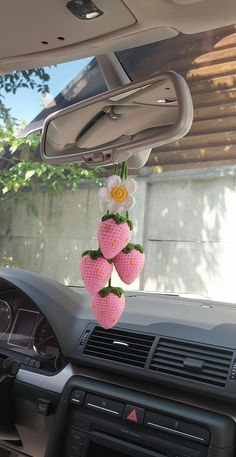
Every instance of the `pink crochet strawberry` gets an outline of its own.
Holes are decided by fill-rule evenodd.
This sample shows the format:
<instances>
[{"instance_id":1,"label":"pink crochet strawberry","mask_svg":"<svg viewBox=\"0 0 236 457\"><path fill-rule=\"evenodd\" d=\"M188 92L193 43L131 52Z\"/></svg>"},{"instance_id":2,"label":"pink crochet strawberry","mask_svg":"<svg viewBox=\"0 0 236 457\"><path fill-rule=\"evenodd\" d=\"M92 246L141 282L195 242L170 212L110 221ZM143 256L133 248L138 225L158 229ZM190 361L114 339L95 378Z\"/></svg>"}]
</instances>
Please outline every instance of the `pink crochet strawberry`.
<instances>
[{"instance_id":1,"label":"pink crochet strawberry","mask_svg":"<svg viewBox=\"0 0 236 457\"><path fill-rule=\"evenodd\" d=\"M91 295L94 295L106 285L111 276L113 268L112 262L104 258L100 250L95 251L85 251L82 256L80 264L81 275L86 288Z\"/></svg>"},{"instance_id":2,"label":"pink crochet strawberry","mask_svg":"<svg viewBox=\"0 0 236 457\"><path fill-rule=\"evenodd\" d=\"M114 265L120 278L123 282L127 284L131 284L138 277L141 272L144 265L145 259L145 255L142 246L129 243L113 260Z\"/></svg>"},{"instance_id":3,"label":"pink crochet strawberry","mask_svg":"<svg viewBox=\"0 0 236 457\"><path fill-rule=\"evenodd\" d=\"M107 259L111 259L115 257L129 242L131 238L133 226L131 221L124 217L118 214L108 214L102 217L102 221L99 225L98 230L98 240L100 249L103 255Z\"/></svg>"},{"instance_id":4,"label":"pink crochet strawberry","mask_svg":"<svg viewBox=\"0 0 236 457\"><path fill-rule=\"evenodd\" d=\"M104 288L93 297L92 308L93 312L95 315L96 319L101 326L105 329L109 329L115 326L122 314L124 310L125 304L125 299L123 294L123 290L120 288L115 288L110 286L105 288Z\"/></svg>"}]
</instances>

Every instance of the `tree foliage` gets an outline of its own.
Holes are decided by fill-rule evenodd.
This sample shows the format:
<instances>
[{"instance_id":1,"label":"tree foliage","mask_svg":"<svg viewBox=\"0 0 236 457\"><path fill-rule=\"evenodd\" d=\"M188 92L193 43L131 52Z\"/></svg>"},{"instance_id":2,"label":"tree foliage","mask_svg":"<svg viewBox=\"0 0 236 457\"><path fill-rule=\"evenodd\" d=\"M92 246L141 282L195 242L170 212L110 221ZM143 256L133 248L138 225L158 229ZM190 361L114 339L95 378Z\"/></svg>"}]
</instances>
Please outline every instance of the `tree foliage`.
<instances>
[{"instance_id":1,"label":"tree foliage","mask_svg":"<svg viewBox=\"0 0 236 457\"><path fill-rule=\"evenodd\" d=\"M51 194L55 194L67 190L75 191L83 179L89 179L99 185L100 181L98 175L99 170L87 170L76 164L69 164L54 166L40 162L34 162L27 160L20 161L17 161L8 169L1 170L0 177L1 196L0 203L5 210L13 203L25 204L28 214L32 213L37 215L37 209L33 204L26 191L28 190L35 191L45 191Z\"/></svg>"},{"instance_id":2,"label":"tree foliage","mask_svg":"<svg viewBox=\"0 0 236 457\"><path fill-rule=\"evenodd\" d=\"M19 152L23 150L26 152L33 151L38 147L40 141L40 137L38 133L34 133L25 138L18 137L19 131L25 126L26 122L18 122L15 118L10 115L10 109L5 106L4 102L0 98L0 154L3 154L7 147L10 152L12 156L10 161L14 162L15 158L13 155L18 149Z\"/></svg>"},{"instance_id":3,"label":"tree foliage","mask_svg":"<svg viewBox=\"0 0 236 457\"><path fill-rule=\"evenodd\" d=\"M15 71L10 74L0 75L0 89L1 93L3 90L7 93L11 93L16 94L17 90L22 88L31 89L36 89L38 92L45 93L49 92L49 88L48 84L50 77L48 73L42 68L33 69L20 71Z\"/></svg>"},{"instance_id":4,"label":"tree foliage","mask_svg":"<svg viewBox=\"0 0 236 457\"><path fill-rule=\"evenodd\" d=\"M49 192L50 194L57 193L67 190L76 190L83 179L89 179L99 185L100 182L98 176L99 170L91 170L85 169L77 164L68 164L56 166L49 165L44 163L30 160L21 160L21 152L33 152L38 148L40 140L40 135L35 133L25 138L18 137L18 132L24 125L18 122L11 114L11 110L4 105L4 97L0 94L0 159L8 164L0 170L0 206L6 209L11 207L12 203L25 204L28 213L37 214L37 209L30 200L28 190L36 191L40 190ZM17 90L22 88L35 89L39 92L49 92L48 82L50 78L44 69L33 69L35 70L18 71L8 75L0 76L0 89L16 94ZM6 151L8 151L8 156L6 159Z\"/></svg>"}]
</instances>

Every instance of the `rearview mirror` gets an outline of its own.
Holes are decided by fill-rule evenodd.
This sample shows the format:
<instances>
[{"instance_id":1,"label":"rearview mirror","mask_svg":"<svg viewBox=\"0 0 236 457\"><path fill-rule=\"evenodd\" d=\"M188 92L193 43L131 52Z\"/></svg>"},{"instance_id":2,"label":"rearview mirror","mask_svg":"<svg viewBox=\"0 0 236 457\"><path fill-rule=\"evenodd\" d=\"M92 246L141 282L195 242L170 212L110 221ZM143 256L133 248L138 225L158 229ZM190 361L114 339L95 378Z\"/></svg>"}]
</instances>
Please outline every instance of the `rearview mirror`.
<instances>
[{"instance_id":1,"label":"rearview mirror","mask_svg":"<svg viewBox=\"0 0 236 457\"><path fill-rule=\"evenodd\" d=\"M46 119L43 129L41 145L41 154L44 161L53 164L68 162L84 162L89 166L103 166L121 162L129 159L131 167L137 168L145 164L152 148L163 145L181 138L189 131L193 120L193 106L190 92L186 82L181 76L174 72L169 71L158 74L154 77L137 82L128 84L118 89L112 90L69 107L51 115Z\"/></svg>"}]
</instances>

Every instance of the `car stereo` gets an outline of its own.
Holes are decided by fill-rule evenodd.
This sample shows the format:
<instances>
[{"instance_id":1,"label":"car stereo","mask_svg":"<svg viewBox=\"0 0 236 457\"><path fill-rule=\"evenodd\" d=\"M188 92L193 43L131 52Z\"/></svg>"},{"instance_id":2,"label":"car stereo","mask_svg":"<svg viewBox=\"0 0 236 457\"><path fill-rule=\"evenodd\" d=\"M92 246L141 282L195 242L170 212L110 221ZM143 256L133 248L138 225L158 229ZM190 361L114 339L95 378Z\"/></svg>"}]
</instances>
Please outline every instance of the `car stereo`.
<instances>
[{"instance_id":1,"label":"car stereo","mask_svg":"<svg viewBox=\"0 0 236 457\"><path fill-rule=\"evenodd\" d=\"M231 418L215 413L202 410L197 408L161 398L80 377L75 377L68 382L61 400L57 414L58 419L46 457L51 457L56 455L62 457L202 457L233 457L234 453L235 425Z\"/></svg>"}]
</instances>

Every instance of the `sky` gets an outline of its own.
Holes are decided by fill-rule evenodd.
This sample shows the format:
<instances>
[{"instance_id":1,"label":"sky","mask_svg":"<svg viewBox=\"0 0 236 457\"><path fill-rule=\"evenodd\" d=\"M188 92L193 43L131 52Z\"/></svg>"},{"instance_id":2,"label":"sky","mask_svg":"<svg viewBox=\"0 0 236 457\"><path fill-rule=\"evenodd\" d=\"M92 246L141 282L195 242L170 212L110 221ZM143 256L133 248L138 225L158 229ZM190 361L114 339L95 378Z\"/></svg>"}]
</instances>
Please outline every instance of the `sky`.
<instances>
[{"instance_id":1,"label":"sky","mask_svg":"<svg viewBox=\"0 0 236 457\"><path fill-rule=\"evenodd\" d=\"M22 88L17 91L15 95L2 92L4 96L4 102L7 108L11 108L11 114L20 121L26 121L28 124L43 108L42 95L35 90L26 89ZM88 58L57 65L50 68L44 67L50 76L49 85L50 93L54 98L92 59L93 58Z\"/></svg>"}]
</instances>

